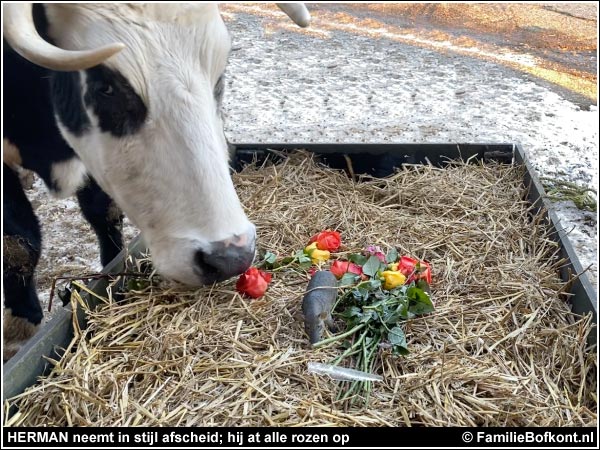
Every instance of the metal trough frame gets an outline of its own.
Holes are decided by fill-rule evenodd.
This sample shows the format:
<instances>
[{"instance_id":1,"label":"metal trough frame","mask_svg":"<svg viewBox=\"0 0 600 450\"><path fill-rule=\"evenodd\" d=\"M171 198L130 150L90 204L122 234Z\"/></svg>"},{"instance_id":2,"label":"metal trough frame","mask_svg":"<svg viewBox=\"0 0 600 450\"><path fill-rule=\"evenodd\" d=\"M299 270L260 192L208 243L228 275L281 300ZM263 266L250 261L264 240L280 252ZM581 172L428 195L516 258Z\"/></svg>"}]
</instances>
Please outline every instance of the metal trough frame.
<instances>
[{"instance_id":1,"label":"metal trough frame","mask_svg":"<svg viewBox=\"0 0 600 450\"><path fill-rule=\"evenodd\" d=\"M239 169L243 163L263 158L273 151L292 151L296 149L304 149L321 155L323 161L334 168L347 169L351 165L355 173L366 173L380 177L387 176L403 164L429 163L442 166L446 160L460 158L464 160L485 161L492 160L510 164L524 165L526 169L523 182L527 188L527 200L538 209L544 209L555 231L554 236L561 249L561 257L567 261L560 270L561 278L567 283L573 312L580 314L592 313L594 325L597 323L597 295L586 274L576 277L583 269L573 248L550 203L546 198L543 187L519 144L304 144L300 143L250 144L235 144L236 153L235 168ZM67 347L73 335L73 311L69 306L62 309L9 361L4 365L3 388L3 401L21 393L29 386L35 383L38 377L47 373L51 368L45 357L58 358L62 349ZM137 255L144 250L141 239L137 238L117 258L104 268L103 273L117 273L123 271L126 258L130 255ZM89 288L100 295L105 295L108 280L101 279L90 283ZM81 308L77 308L76 314L81 328L85 327L85 317ZM590 344L596 344L596 330L587 337ZM86 295L86 301L93 303L93 296Z\"/></svg>"}]
</instances>

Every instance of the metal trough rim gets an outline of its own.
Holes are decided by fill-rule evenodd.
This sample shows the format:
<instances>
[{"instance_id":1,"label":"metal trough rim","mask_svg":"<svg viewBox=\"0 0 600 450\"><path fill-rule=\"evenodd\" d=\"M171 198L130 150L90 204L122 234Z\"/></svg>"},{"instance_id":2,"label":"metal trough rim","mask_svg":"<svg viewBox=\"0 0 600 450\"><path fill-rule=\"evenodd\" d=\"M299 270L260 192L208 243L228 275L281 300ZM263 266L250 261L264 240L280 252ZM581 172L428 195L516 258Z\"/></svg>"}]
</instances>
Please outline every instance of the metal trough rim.
<instances>
[{"instance_id":1,"label":"metal trough rim","mask_svg":"<svg viewBox=\"0 0 600 450\"><path fill-rule=\"evenodd\" d=\"M3 402L7 399L22 393L26 388L34 383L37 377L44 374L48 369L50 364L44 357L50 357L54 359L60 358L62 349L66 348L73 336L73 311L70 304L57 311L50 321L42 325L38 331L3 367ZM142 239L138 236L111 262L102 269L101 274L108 274L122 272L127 258L131 254L139 254L143 248ZM88 286L93 291L105 295L108 282L106 278L92 281ZM85 328L85 316L82 308L77 308L76 312L80 327ZM82 297L91 303L90 296L82 293Z\"/></svg>"}]
</instances>

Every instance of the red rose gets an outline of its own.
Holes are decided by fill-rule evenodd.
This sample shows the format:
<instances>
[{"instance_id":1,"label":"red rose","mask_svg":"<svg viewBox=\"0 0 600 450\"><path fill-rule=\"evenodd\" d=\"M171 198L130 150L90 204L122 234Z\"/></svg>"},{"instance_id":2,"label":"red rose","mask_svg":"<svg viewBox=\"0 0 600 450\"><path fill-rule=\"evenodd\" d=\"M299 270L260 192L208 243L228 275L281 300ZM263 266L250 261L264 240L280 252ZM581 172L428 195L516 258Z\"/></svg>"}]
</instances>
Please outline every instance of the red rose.
<instances>
[{"instance_id":1,"label":"red rose","mask_svg":"<svg viewBox=\"0 0 600 450\"><path fill-rule=\"evenodd\" d=\"M415 271L418 261L410 257L406 256L402 256L399 262L399 265L398 270L403 273L406 277L410 277L411 274Z\"/></svg>"},{"instance_id":2,"label":"red rose","mask_svg":"<svg viewBox=\"0 0 600 450\"><path fill-rule=\"evenodd\" d=\"M408 277L407 284L418 279L423 279L429 284L431 284L432 278L431 271L431 267L429 263L425 261L418 262L418 260L411 258L407 256L402 256L399 262L398 270Z\"/></svg>"},{"instance_id":3,"label":"red rose","mask_svg":"<svg viewBox=\"0 0 600 450\"><path fill-rule=\"evenodd\" d=\"M351 262L349 265L347 272L352 273L358 275L362 275L363 271L362 272L362 267L356 264Z\"/></svg>"},{"instance_id":4,"label":"red rose","mask_svg":"<svg viewBox=\"0 0 600 450\"><path fill-rule=\"evenodd\" d=\"M339 261L337 260L332 263L330 270L339 280L346 273L352 273L358 275L362 275L362 268L358 265L354 263L347 261Z\"/></svg>"},{"instance_id":5,"label":"red rose","mask_svg":"<svg viewBox=\"0 0 600 450\"><path fill-rule=\"evenodd\" d=\"M241 275L236 284L237 291L252 298L259 298L266 292L268 285L272 278L271 274L259 270L255 267L250 267L245 273Z\"/></svg>"},{"instance_id":6,"label":"red rose","mask_svg":"<svg viewBox=\"0 0 600 450\"><path fill-rule=\"evenodd\" d=\"M341 236L339 232L335 231L327 230L328 231L323 231L315 235L310 239L309 244L317 241L317 248L320 250L327 250L331 252L336 251L340 247L341 243Z\"/></svg>"},{"instance_id":7,"label":"red rose","mask_svg":"<svg viewBox=\"0 0 600 450\"><path fill-rule=\"evenodd\" d=\"M423 279L429 284L431 284L432 280L431 267L429 263L425 261L421 261L419 265L419 279Z\"/></svg>"}]
</instances>

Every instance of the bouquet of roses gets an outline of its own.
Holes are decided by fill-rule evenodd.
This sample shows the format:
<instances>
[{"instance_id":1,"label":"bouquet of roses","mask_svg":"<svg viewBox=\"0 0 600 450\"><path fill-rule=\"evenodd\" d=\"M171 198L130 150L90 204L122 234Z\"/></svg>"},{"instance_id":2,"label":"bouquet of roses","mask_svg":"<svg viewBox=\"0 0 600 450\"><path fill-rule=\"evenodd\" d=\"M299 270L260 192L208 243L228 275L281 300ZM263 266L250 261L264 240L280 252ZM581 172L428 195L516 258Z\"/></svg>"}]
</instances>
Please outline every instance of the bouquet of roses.
<instances>
[{"instance_id":1,"label":"bouquet of roses","mask_svg":"<svg viewBox=\"0 0 600 450\"><path fill-rule=\"evenodd\" d=\"M346 260L335 260L331 265L330 270L339 280L340 291L336 308L338 315L346 324L346 331L314 345L320 347L342 341L345 350L332 362L336 364L347 358L354 358L354 368L369 373L373 372L375 361L380 349L390 349L394 355L404 355L408 353L406 338L400 323L416 316L433 311L434 307L430 297L431 267L428 262L417 260L409 256L399 256L395 248L385 253L380 247L369 245L362 252L349 255ZM340 395L339 399L343 400L364 392L367 402L372 381L358 381L350 384L347 390Z\"/></svg>"},{"instance_id":2,"label":"bouquet of roses","mask_svg":"<svg viewBox=\"0 0 600 450\"><path fill-rule=\"evenodd\" d=\"M395 355L404 355L408 353L406 338L401 324L413 317L431 312L434 308L430 295L430 285L432 280L431 265L426 261L421 261L406 255L402 256L393 248L386 253L379 246L369 245L362 252L349 254L344 258L334 258L328 268L338 280L338 295L333 314L345 322L345 329L338 334L314 344L314 348L342 343L344 351L331 362L336 365L346 359L354 360L354 368L372 374L379 350L388 349ZM313 236L306 247L289 257L278 260L275 254L267 253L260 264L261 268L278 270L295 265L314 273L318 268L324 268L341 245L341 237L339 232L327 230ZM367 402L371 386L371 381L355 381L338 398L343 401L364 392Z\"/></svg>"}]
</instances>

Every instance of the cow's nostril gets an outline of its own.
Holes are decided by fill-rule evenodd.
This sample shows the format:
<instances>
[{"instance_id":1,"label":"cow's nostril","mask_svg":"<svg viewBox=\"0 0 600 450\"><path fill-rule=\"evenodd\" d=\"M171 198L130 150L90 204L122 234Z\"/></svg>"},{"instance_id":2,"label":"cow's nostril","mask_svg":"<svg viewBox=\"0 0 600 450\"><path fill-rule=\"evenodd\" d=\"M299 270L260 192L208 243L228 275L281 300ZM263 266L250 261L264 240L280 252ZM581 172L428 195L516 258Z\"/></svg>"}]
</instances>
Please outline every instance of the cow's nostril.
<instances>
[{"instance_id":1,"label":"cow's nostril","mask_svg":"<svg viewBox=\"0 0 600 450\"><path fill-rule=\"evenodd\" d=\"M197 265L202 273L202 276L206 283L211 283L216 281L220 281L220 268L215 265L211 263L211 256L200 250L196 252L195 261Z\"/></svg>"},{"instance_id":2,"label":"cow's nostril","mask_svg":"<svg viewBox=\"0 0 600 450\"><path fill-rule=\"evenodd\" d=\"M219 242L218 245L213 244L213 250L209 253L200 250L196 252L195 261L198 270L205 284L207 284L218 281L222 281L242 273L249 268L254 257L254 245L247 247L240 247L232 245L221 245Z\"/></svg>"}]
</instances>

